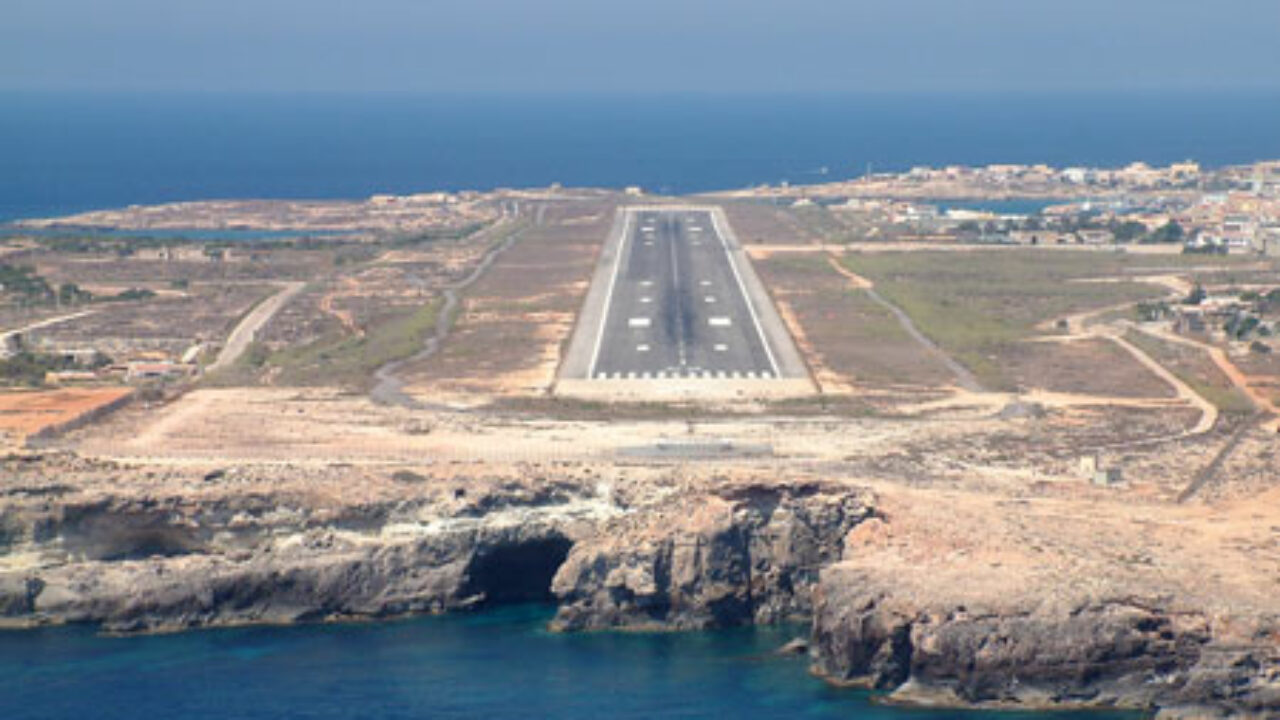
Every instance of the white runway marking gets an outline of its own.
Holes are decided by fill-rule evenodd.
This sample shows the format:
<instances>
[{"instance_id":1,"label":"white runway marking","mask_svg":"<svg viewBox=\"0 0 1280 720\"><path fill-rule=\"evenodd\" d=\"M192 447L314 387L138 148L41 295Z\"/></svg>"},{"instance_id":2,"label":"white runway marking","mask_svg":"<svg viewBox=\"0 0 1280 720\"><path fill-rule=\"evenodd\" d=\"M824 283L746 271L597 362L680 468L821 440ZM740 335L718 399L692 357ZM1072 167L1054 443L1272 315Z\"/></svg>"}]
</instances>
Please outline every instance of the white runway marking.
<instances>
[{"instance_id":1,"label":"white runway marking","mask_svg":"<svg viewBox=\"0 0 1280 720\"><path fill-rule=\"evenodd\" d=\"M681 280L679 261L676 250L676 246L673 242L670 246L671 250L671 264L673 288L679 289ZM687 365L687 354L686 341L683 332L677 333L677 347L679 362L681 366ZM679 303L679 295L677 295L677 303Z\"/></svg>"},{"instance_id":2,"label":"white runway marking","mask_svg":"<svg viewBox=\"0 0 1280 720\"><path fill-rule=\"evenodd\" d=\"M701 282L700 280L700 285L704 287L708 287L712 285L712 281L708 280L702 280Z\"/></svg>"},{"instance_id":3,"label":"white runway marking","mask_svg":"<svg viewBox=\"0 0 1280 720\"><path fill-rule=\"evenodd\" d=\"M727 344L715 344L713 349L717 352L727 352L728 348Z\"/></svg>"},{"instance_id":4,"label":"white runway marking","mask_svg":"<svg viewBox=\"0 0 1280 720\"><path fill-rule=\"evenodd\" d=\"M728 327L732 325L732 321L730 317L718 316L716 317L712 317L708 319L708 324L712 327Z\"/></svg>"},{"instance_id":5,"label":"white runway marking","mask_svg":"<svg viewBox=\"0 0 1280 720\"><path fill-rule=\"evenodd\" d=\"M770 365L776 374L778 367L777 362L770 347L768 339L762 327L760 319L744 283L733 254L730 250L725 229L721 227L720 220L722 210L713 210L710 217L713 227L728 258L730 268L745 301L753 324L763 346Z\"/></svg>"},{"instance_id":6,"label":"white runway marking","mask_svg":"<svg viewBox=\"0 0 1280 720\"><path fill-rule=\"evenodd\" d=\"M651 324L651 319L647 317L636 317L634 318L630 318L628 322L628 326L634 328L648 328Z\"/></svg>"},{"instance_id":7,"label":"white runway marking","mask_svg":"<svg viewBox=\"0 0 1280 720\"><path fill-rule=\"evenodd\" d=\"M603 343L605 331L607 325L614 292L622 263L621 259L626 249L629 238L629 233L634 217L633 213L626 213L619 244L613 262L613 268L607 289L601 316L599 328L593 348L591 359L588 369L588 376L596 369Z\"/></svg>"},{"instance_id":8,"label":"white runway marking","mask_svg":"<svg viewBox=\"0 0 1280 720\"><path fill-rule=\"evenodd\" d=\"M654 284L652 280L642 280L638 283L643 287L650 287Z\"/></svg>"},{"instance_id":9,"label":"white runway marking","mask_svg":"<svg viewBox=\"0 0 1280 720\"><path fill-rule=\"evenodd\" d=\"M640 344L636 346L636 352L649 352L651 348L649 344Z\"/></svg>"},{"instance_id":10,"label":"white runway marking","mask_svg":"<svg viewBox=\"0 0 1280 720\"><path fill-rule=\"evenodd\" d=\"M639 299L639 302L643 304L647 304L652 302L652 298L647 296L644 296Z\"/></svg>"},{"instance_id":11,"label":"white runway marking","mask_svg":"<svg viewBox=\"0 0 1280 720\"><path fill-rule=\"evenodd\" d=\"M705 298L705 302L710 303L715 303L716 301L716 297L714 296L706 296Z\"/></svg>"}]
</instances>

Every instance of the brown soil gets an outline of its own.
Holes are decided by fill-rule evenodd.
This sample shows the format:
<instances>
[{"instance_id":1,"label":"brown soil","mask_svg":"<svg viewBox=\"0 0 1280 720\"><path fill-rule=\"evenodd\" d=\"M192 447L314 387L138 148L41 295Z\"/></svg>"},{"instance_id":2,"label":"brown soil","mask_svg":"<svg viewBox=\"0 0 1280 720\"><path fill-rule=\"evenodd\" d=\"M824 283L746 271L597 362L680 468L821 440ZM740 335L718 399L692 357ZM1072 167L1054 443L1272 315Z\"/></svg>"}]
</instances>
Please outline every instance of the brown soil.
<instances>
[{"instance_id":1,"label":"brown soil","mask_svg":"<svg viewBox=\"0 0 1280 720\"><path fill-rule=\"evenodd\" d=\"M43 391L14 391L0 393L0 431L9 436L13 440L20 440L48 428L71 422L88 413L117 401L131 393L131 388L111 387L107 388L71 388Z\"/></svg>"}]
</instances>

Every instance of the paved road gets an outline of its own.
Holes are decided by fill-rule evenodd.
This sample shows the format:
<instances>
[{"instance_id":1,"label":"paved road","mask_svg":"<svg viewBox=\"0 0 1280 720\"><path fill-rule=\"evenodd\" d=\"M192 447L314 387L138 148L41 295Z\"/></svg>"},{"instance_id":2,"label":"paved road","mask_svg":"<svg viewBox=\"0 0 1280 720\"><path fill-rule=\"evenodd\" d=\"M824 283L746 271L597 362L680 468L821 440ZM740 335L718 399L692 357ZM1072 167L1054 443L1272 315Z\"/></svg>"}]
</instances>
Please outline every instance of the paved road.
<instances>
[{"instance_id":1,"label":"paved road","mask_svg":"<svg viewBox=\"0 0 1280 720\"><path fill-rule=\"evenodd\" d=\"M305 283L299 282L286 283L279 292L263 301L253 308L232 331L215 361L206 368L206 372L214 372L231 366L247 349L249 345L256 337L258 331L282 308L305 287Z\"/></svg>"},{"instance_id":2,"label":"paved road","mask_svg":"<svg viewBox=\"0 0 1280 720\"><path fill-rule=\"evenodd\" d=\"M588 377L596 379L648 378L774 378L780 373L773 352L762 332L755 308L748 301L740 273L709 211L646 211L630 213L612 273L603 324L597 332Z\"/></svg>"}]
</instances>

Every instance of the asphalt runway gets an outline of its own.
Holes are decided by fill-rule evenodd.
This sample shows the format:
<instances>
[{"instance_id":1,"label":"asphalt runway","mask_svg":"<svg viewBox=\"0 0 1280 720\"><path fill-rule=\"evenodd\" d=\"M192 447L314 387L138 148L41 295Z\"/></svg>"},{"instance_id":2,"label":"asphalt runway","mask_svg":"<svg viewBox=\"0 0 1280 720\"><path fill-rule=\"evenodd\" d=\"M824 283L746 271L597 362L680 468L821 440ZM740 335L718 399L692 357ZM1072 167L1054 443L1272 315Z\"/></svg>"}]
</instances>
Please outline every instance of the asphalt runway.
<instances>
[{"instance_id":1,"label":"asphalt runway","mask_svg":"<svg viewBox=\"0 0 1280 720\"><path fill-rule=\"evenodd\" d=\"M780 377L778 363L762 329L758 308L753 307L745 290L741 272L709 211L637 210L629 214L609 282L603 322L596 336L587 377L594 379L730 378L765 379Z\"/></svg>"}]
</instances>

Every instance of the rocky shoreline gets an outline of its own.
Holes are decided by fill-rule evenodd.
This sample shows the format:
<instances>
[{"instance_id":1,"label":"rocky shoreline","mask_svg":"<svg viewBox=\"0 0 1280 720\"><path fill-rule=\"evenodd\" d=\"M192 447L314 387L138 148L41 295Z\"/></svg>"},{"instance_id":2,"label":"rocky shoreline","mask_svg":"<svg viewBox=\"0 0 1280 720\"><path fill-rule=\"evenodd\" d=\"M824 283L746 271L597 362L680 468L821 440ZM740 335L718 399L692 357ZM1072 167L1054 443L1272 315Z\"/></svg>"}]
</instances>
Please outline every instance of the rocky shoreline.
<instances>
[{"instance_id":1,"label":"rocky shoreline","mask_svg":"<svg viewBox=\"0 0 1280 720\"><path fill-rule=\"evenodd\" d=\"M304 487L267 490L272 478L232 469L205 473L191 490L116 491L109 479L119 468L77 468L103 480L78 490L52 479L9 488L0 515L0 621L9 629L55 623L94 623L111 633L160 632L212 626L379 618L472 609L495 603L552 600L559 605L552 627L564 631L607 629L692 629L811 619L813 671L833 682L885 689L891 701L935 705L1010 707L1118 707L1159 710L1159 717L1268 717L1280 704L1277 617L1246 613L1223 616L1181 605L1172 596L1114 595L1111 586L1057 587L1053 593L990 594L972 588L1002 586L982 576L1001 569L976 563L962 569L974 584L948 582L945 594L896 572L884 553L902 549L887 540L896 525L873 490L857 483L805 478L682 478L648 469L617 480L587 467L547 472L525 467L486 477L432 478L404 470L380 479L366 497L350 498L339 470Z\"/></svg>"}]
</instances>

